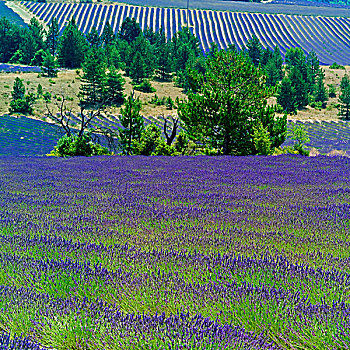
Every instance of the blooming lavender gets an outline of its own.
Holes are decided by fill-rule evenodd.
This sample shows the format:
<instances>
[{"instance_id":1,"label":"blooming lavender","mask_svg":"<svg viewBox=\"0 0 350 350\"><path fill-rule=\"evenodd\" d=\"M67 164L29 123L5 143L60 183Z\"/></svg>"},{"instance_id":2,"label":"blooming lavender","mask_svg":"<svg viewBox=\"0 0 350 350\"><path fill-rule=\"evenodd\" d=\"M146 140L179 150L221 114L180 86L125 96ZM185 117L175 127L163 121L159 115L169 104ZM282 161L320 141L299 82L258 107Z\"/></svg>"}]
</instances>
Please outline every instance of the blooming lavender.
<instances>
[{"instance_id":1,"label":"blooming lavender","mask_svg":"<svg viewBox=\"0 0 350 350\"><path fill-rule=\"evenodd\" d=\"M0 324L12 336L25 337L42 348L69 349L287 349L293 348L347 349L350 338L350 266L348 233L350 224L350 160L346 158L286 156L272 157L105 157L64 159L0 157Z\"/></svg>"}]
</instances>

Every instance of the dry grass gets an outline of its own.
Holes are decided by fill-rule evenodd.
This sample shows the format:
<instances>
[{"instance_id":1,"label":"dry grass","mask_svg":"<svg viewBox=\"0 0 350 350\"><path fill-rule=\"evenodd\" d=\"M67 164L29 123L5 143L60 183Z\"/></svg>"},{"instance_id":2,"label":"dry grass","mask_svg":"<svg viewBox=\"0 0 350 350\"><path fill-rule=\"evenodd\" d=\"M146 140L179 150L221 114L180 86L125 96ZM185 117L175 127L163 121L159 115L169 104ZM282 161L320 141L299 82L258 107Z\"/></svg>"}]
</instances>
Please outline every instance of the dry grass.
<instances>
[{"instance_id":1,"label":"dry grass","mask_svg":"<svg viewBox=\"0 0 350 350\"><path fill-rule=\"evenodd\" d=\"M319 110L308 106L302 110L298 111L297 115L289 115L287 119L295 121L297 120L304 121L339 121L338 110L335 106L338 102L339 90L341 80L345 74L350 75L350 66L346 66L345 70L339 69L330 69L329 66L322 66L325 73L325 85L327 89L329 84L334 84L338 89L336 98L329 98L326 109ZM272 98L272 103L276 103L276 98Z\"/></svg>"},{"instance_id":2,"label":"dry grass","mask_svg":"<svg viewBox=\"0 0 350 350\"><path fill-rule=\"evenodd\" d=\"M41 84L44 92L49 91L53 96L62 94L73 98L73 102L69 102L73 111L78 109L78 100L77 95L79 90L80 82L79 77L74 70L60 71L57 78L50 79L46 77L42 77L36 73L0 73L0 115L5 114L9 112L9 104L13 83L16 77L23 79L27 92L31 92L36 93L38 84ZM296 115L289 115L289 120L318 121L324 121L339 120L338 111L334 106L337 102L338 97L329 99L326 109L318 110L308 106ZM135 96L140 96L143 105L141 113L145 116L158 116L163 115L176 114L176 110L169 110L164 106L157 106L149 103L154 94L152 93L148 94L136 91ZM159 98L170 96L174 101L176 97L184 98L185 96L181 88L175 87L173 82L164 82L152 81L152 85L157 89L156 93ZM350 66L346 66L346 70L337 69L333 70L328 67L323 67L326 77L325 84L335 84L338 88L342 77L346 74L350 75ZM35 103L33 118L45 120L46 107L41 99ZM126 81L126 94L131 93L132 89L131 81L128 77L124 77ZM121 108L111 108L108 112L113 115L118 115ZM269 102L272 104L276 103L276 98L271 98ZM55 107L52 102L51 107Z\"/></svg>"},{"instance_id":3,"label":"dry grass","mask_svg":"<svg viewBox=\"0 0 350 350\"><path fill-rule=\"evenodd\" d=\"M78 99L77 95L79 91L80 79L75 70L65 70L59 72L57 78L51 78L43 77L35 73L0 73L0 115L9 113L9 102L11 98L11 93L14 81L16 77L20 77L23 81L26 88L27 93L31 92L36 94L38 85L41 84L44 92L49 91L53 97L62 95L73 98L73 101L66 104L74 111L78 111ZM176 110L170 110L163 106L156 106L150 102L155 93L143 93L135 90L135 97L139 96L142 103L142 114L145 116L155 116L176 114ZM164 82L152 81L152 86L156 89L156 93L159 98L170 96L174 101L177 97L184 98L185 96L181 88L175 87L173 82ZM46 106L41 98L35 103L34 110L34 114L32 118L45 120L44 116L47 111ZM133 89L130 78L123 76L126 81L125 88L125 92L127 95L131 93ZM107 112L113 115L118 115L121 108L110 108ZM49 106L55 110L55 104L53 101Z\"/></svg>"}]
</instances>

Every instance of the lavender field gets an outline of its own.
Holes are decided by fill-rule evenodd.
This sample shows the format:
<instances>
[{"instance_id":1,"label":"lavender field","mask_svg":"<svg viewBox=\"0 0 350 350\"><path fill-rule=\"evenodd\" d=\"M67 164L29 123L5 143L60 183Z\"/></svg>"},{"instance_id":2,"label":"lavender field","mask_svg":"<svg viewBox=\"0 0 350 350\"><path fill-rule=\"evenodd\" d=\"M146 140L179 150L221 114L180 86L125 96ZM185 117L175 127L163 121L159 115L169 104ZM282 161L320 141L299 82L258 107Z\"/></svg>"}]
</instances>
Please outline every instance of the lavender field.
<instances>
[{"instance_id":1,"label":"lavender field","mask_svg":"<svg viewBox=\"0 0 350 350\"><path fill-rule=\"evenodd\" d=\"M350 204L350 158L279 156L272 157L102 157L69 159L0 157L0 329L6 332L0 338L3 348L26 349L326 349L348 349L350 338L350 260L349 252ZM11 341L9 334L19 337Z\"/></svg>"},{"instance_id":2,"label":"lavender field","mask_svg":"<svg viewBox=\"0 0 350 350\"><path fill-rule=\"evenodd\" d=\"M165 8L140 6L117 3L110 4L86 3L43 3L27 1L22 1L17 4L47 25L56 17L61 32L70 19L74 17L79 29L86 34L94 28L101 34L105 24L108 21L116 33L126 17L134 18L143 30L149 27L156 31L162 27L168 40L184 26L189 27L191 31L199 40L201 49L206 53L214 41L221 50L233 45L240 50L244 50L248 42L253 36L257 36L265 49L273 49L277 44L283 57L289 48L300 47L306 54L314 50L321 64L330 65L335 62L345 65L349 65L350 49L350 17L350 9L339 9L337 17L321 16L321 12L316 16L311 16L217 11L198 9L190 9L187 16L187 11L182 8ZM224 1L225 7L230 2ZM250 6L255 5L250 3L244 6Z\"/></svg>"}]
</instances>

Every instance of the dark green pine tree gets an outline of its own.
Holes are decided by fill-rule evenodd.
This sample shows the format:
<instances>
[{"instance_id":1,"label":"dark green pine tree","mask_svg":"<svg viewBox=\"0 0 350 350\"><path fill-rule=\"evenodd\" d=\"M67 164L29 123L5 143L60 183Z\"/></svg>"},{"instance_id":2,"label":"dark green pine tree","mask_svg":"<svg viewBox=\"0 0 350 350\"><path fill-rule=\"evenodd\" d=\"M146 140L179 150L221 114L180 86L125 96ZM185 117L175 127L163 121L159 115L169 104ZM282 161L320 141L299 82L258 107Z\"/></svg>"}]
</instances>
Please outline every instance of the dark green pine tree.
<instances>
[{"instance_id":1,"label":"dark green pine tree","mask_svg":"<svg viewBox=\"0 0 350 350\"><path fill-rule=\"evenodd\" d=\"M20 45L19 46L19 52L21 52L19 63L27 64L29 65L34 57L36 52L38 51L38 48L37 43L31 31L27 30L26 30L22 32Z\"/></svg>"},{"instance_id":2,"label":"dark green pine tree","mask_svg":"<svg viewBox=\"0 0 350 350\"><path fill-rule=\"evenodd\" d=\"M141 103L139 99L140 98L134 99L133 93L127 99L124 108L121 108L120 114L121 112L120 122L122 126L119 132L119 142L121 150L124 155L133 155L133 140L139 141L141 137L142 133L144 129L144 119L140 113L141 107Z\"/></svg>"},{"instance_id":3,"label":"dark green pine tree","mask_svg":"<svg viewBox=\"0 0 350 350\"><path fill-rule=\"evenodd\" d=\"M83 73L81 80L80 95L80 106L84 108L98 109L107 103L104 94L106 83L106 65L104 60L104 56L101 48L92 47L87 53L84 61L82 65Z\"/></svg>"},{"instance_id":4,"label":"dark green pine tree","mask_svg":"<svg viewBox=\"0 0 350 350\"><path fill-rule=\"evenodd\" d=\"M59 28L57 19L54 17L51 22L49 26L46 41L46 45L49 52L52 56L56 55L59 39Z\"/></svg>"},{"instance_id":5,"label":"dark green pine tree","mask_svg":"<svg viewBox=\"0 0 350 350\"><path fill-rule=\"evenodd\" d=\"M191 88L188 92L188 101L179 104L178 112L183 126L191 140L206 145L211 149L216 149L218 154L231 155L242 155L255 154L256 150L252 139L253 129L259 120L270 133L270 137L276 137L275 133L285 132L285 125L281 131L277 126L273 110L267 106L267 99L272 96L274 89L267 87L262 69L255 67L245 53L237 53L230 50L222 50L207 59L207 64L205 74L201 74L197 71L189 70L191 81L200 89L195 93ZM274 124L270 129L269 123Z\"/></svg>"},{"instance_id":6,"label":"dark green pine tree","mask_svg":"<svg viewBox=\"0 0 350 350\"><path fill-rule=\"evenodd\" d=\"M21 40L21 36L22 30L17 26L13 24L5 17L0 17L0 62L7 63L16 52L19 48L19 45Z\"/></svg>"},{"instance_id":7,"label":"dark green pine tree","mask_svg":"<svg viewBox=\"0 0 350 350\"><path fill-rule=\"evenodd\" d=\"M32 17L28 26L29 30L31 33L35 42L35 50L37 51L41 49L45 49L44 38L44 37L46 33L42 25L35 17Z\"/></svg>"},{"instance_id":8,"label":"dark green pine tree","mask_svg":"<svg viewBox=\"0 0 350 350\"><path fill-rule=\"evenodd\" d=\"M324 83L324 77L325 77L324 73L322 69L320 69L316 78L314 92L315 101L318 102L322 102L323 106L328 99L328 97L327 92Z\"/></svg>"},{"instance_id":9,"label":"dark green pine tree","mask_svg":"<svg viewBox=\"0 0 350 350\"><path fill-rule=\"evenodd\" d=\"M170 48L166 41L162 43L161 43L157 49L157 69L161 79L166 80L172 70L172 62Z\"/></svg>"},{"instance_id":10,"label":"dark green pine tree","mask_svg":"<svg viewBox=\"0 0 350 350\"><path fill-rule=\"evenodd\" d=\"M318 58L315 52L313 51L312 51L308 54L307 59L308 81L309 85L309 92L313 92L315 88L316 80L319 74L320 68L320 66Z\"/></svg>"},{"instance_id":11,"label":"dark green pine tree","mask_svg":"<svg viewBox=\"0 0 350 350\"><path fill-rule=\"evenodd\" d=\"M308 85L303 78L302 74L297 67L293 67L290 72L289 75L292 85L294 89L294 93L296 106L299 109L304 107L309 104L308 103Z\"/></svg>"},{"instance_id":12,"label":"dark green pine tree","mask_svg":"<svg viewBox=\"0 0 350 350\"><path fill-rule=\"evenodd\" d=\"M177 73L185 71L187 66L189 62L193 61L195 58L199 56L200 52L199 40L191 33L189 29L185 27L180 31L176 33L172 38L171 43L171 54L173 61L174 65L174 69Z\"/></svg>"},{"instance_id":13,"label":"dark green pine tree","mask_svg":"<svg viewBox=\"0 0 350 350\"><path fill-rule=\"evenodd\" d=\"M128 17L123 21L123 22L117 36L119 39L127 41L128 43L129 44L142 34L142 32L140 26L133 17L132 19Z\"/></svg>"},{"instance_id":14,"label":"dark green pine tree","mask_svg":"<svg viewBox=\"0 0 350 350\"><path fill-rule=\"evenodd\" d=\"M248 55L250 58L253 64L257 67L261 62L261 61L263 54L263 49L261 44L258 38L254 35L248 42L247 45L247 49Z\"/></svg>"},{"instance_id":15,"label":"dark green pine tree","mask_svg":"<svg viewBox=\"0 0 350 350\"><path fill-rule=\"evenodd\" d=\"M282 81L280 89L277 98L277 103L282 106L283 110L287 112L287 113L291 113L295 111L296 109L295 92L291 81L289 77L284 77Z\"/></svg>"},{"instance_id":16,"label":"dark green pine tree","mask_svg":"<svg viewBox=\"0 0 350 350\"><path fill-rule=\"evenodd\" d=\"M90 46L90 48L94 47L97 48L101 46L102 44L102 40L100 36L95 27L94 26L86 36L86 38Z\"/></svg>"},{"instance_id":17,"label":"dark green pine tree","mask_svg":"<svg viewBox=\"0 0 350 350\"><path fill-rule=\"evenodd\" d=\"M264 50L263 51L261 61L262 62L260 62L263 67L265 67L270 59L272 58L273 52L272 50L268 49Z\"/></svg>"},{"instance_id":18,"label":"dark green pine tree","mask_svg":"<svg viewBox=\"0 0 350 350\"><path fill-rule=\"evenodd\" d=\"M136 83L140 83L143 79L147 77L146 69L146 65L145 64L144 59L140 52L137 51L132 62L130 69L130 76L133 80Z\"/></svg>"},{"instance_id":19,"label":"dark green pine tree","mask_svg":"<svg viewBox=\"0 0 350 350\"><path fill-rule=\"evenodd\" d=\"M101 37L102 42L104 47L115 45L116 37L111 26L108 21L107 21L104 27Z\"/></svg>"},{"instance_id":20,"label":"dark green pine tree","mask_svg":"<svg viewBox=\"0 0 350 350\"><path fill-rule=\"evenodd\" d=\"M24 99L25 95L25 87L23 83L23 80L18 77L17 76L14 82L13 89L13 90L11 94L12 96L12 100L17 100Z\"/></svg>"},{"instance_id":21,"label":"dark green pine tree","mask_svg":"<svg viewBox=\"0 0 350 350\"><path fill-rule=\"evenodd\" d=\"M349 120L350 118L350 81L349 77L346 75L342 78L341 85L341 90L339 98L340 109L339 110L339 115L343 117L347 120Z\"/></svg>"},{"instance_id":22,"label":"dark green pine tree","mask_svg":"<svg viewBox=\"0 0 350 350\"><path fill-rule=\"evenodd\" d=\"M131 47L131 50L129 54L129 61L132 65L136 54L140 53L142 55L143 61L145 65L144 67L145 73L145 77L150 77L153 75L156 64L155 56L154 47L152 47L147 39L142 35L141 35L135 39L132 43L130 47Z\"/></svg>"},{"instance_id":23,"label":"dark green pine tree","mask_svg":"<svg viewBox=\"0 0 350 350\"><path fill-rule=\"evenodd\" d=\"M47 52L45 52L45 54L43 58L43 61L41 69L44 75L45 75L48 77L56 77L57 75L57 64L56 59L51 53Z\"/></svg>"},{"instance_id":24,"label":"dark green pine tree","mask_svg":"<svg viewBox=\"0 0 350 350\"><path fill-rule=\"evenodd\" d=\"M116 37L110 24L107 22L103 30L101 37L102 47L104 48L104 52L106 57L107 65L109 66L113 65L118 68L119 68L121 59L118 51L115 44L116 44Z\"/></svg>"},{"instance_id":25,"label":"dark green pine tree","mask_svg":"<svg viewBox=\"0 0 350 350\"><path fill-rule=\"evenodd\" d=\"M279 48L276 46L274 51L272 52L270 57L265 67L265 68L267 75L267 84L270 86L275 86L283 77L283 71L282 67L283 61Z\"/></svg>"},{"instance_id":26,"label":"dark green pine tree","mask_svg":"<svg viewBox=\"0 0 350 350\"><path fill-rule=\"evenodd\" d=\"M109 73L107 74L105 90L104 91L104 97L108 105L117 106L121 106L124 102L124 85L125 81L120 73L112 66L110 69Z\"/></svg>"},{"instance_id":27,"label":"dark green pine tree","mask_svg":"<svg viewBox=\"0 0 350 350\"><path fill-rule=\"evenodd\" d=\"M75 22L74 17L65 28L59 41L58 50L58 61L61 67L70 68L80 68L84 60L84 56L88 46L85 38L83 34L79 30Z\"/></svg>"}]
</instances>

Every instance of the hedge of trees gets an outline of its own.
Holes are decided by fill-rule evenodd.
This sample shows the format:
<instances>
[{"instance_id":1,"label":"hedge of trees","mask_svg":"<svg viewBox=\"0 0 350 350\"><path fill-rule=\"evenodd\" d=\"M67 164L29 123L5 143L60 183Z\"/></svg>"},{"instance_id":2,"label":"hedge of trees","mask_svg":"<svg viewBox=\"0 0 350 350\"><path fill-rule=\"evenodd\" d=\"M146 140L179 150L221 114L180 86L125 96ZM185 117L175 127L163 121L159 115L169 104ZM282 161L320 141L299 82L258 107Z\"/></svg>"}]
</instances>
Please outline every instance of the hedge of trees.
<instances>
[{"instance_id":1,"label":"hedge of trees","mask_svg":"<svg viewBox=\"0 0 350 350\"><path fill-rule=\"evenodd\" d=\"M284 61L277 45L274 50L264 49L256 37L252 37L244 52L238 52L235 47L230 47L225 51L219 51L215 43L205 55L200 51L198 39L185 27L168 41L162 28L156 32L148 28L144 32L134 19L126 18L117 34L106 24L100 36L94 27L86 36L79 30L73 18L60 34L57 21L53 19L46 32L38 20L33 17L25 30L12 24L5 18L0 18L0 61L41 66L43 74L49 77L57 76L57 68L82 69L78 114L81 120L79 131L68 124L70 119L64 107L64 97L61 106L61 115L57 116L48 107L48 116L65 130L66 136L54 153L59 156L72 143L69 155L83 153L71 151L85 143L80 140L83 136L86 143L91 144L91 137L87 134L92 120L101 114L106 106L122 106L121 129L117 134L109 133L110 138L118 137L120 150L124 154L163 154L168 155L202 153L207 154L270 154L282 144L286 136L286 115L280 119L275 117L276 108L267 105L267 98L277 95L278 111L288 113L294 112L310 103L320 103L324 105L328 97L324 84L324 75L314 51L307 55L299 48L288 50ZM186 101L176 101L180 119L165 120L163 131L153 125L146 127L140 114L141 102L133 96L124 97L124 80L121 71L132 79L135 90L152 92L151 79L174 80L187 94ZM31 113L34 95L26 95L20 80L16 80L10 108L15 112ZM343 115L349 116L347 85L345 81L341 96ZM105 148L88 148L92 154L105 153Z\"/></svg>"}]
</instances>

